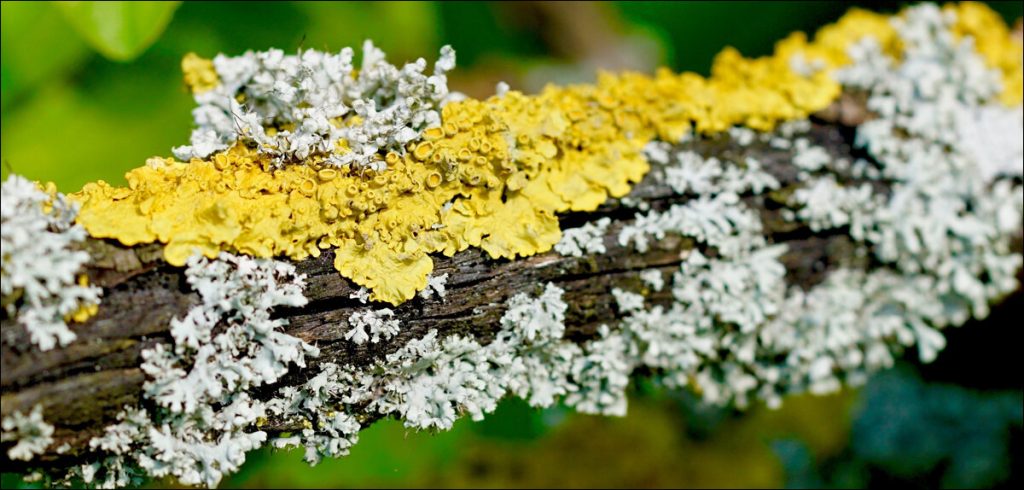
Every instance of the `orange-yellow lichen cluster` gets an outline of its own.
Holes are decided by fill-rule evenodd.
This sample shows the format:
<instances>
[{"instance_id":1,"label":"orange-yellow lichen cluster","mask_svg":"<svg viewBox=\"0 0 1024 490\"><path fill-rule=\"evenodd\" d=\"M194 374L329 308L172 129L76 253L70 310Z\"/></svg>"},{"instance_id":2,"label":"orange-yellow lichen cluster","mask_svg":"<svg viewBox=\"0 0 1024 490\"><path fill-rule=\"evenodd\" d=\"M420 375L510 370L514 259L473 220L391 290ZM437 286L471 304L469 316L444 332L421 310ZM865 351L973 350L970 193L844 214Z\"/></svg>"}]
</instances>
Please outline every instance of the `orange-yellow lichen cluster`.
<instances>
[{"instance_id":1,"label":"orange-yellow lichen cluster","mask_svg":"<svg viewBox=\"0 0 1024 490\"><path fill-rule=\"evenodd\" d=\"M212 60L206 59L199 56L194 53L187 53L183 59L181 65L184 76L184 81L193 93L202 93L210 90L216 87L220 82Z\"/></svg>"},{"instance_id":2,"label":"orange-yellow lichen cluster","mask_svg":"<svg viewBox=\"0 0 1024 490\"><path fill-rule=\"evenodd\" d=\"M158 241L166 244L165 257L170 263L181 266L195 249L212 258L222 249L263 257L287 256L297 260L334 248L335 266L342 275L372 290L371 298L399 305L425 287L433 265L428 253L454 254L471 246L483 248L493 258L527 256L549 250L561 238L556 212L593 210L608 198L624 196L649 170L640 150L654 138L676 142L686 131L717 132L738 124L767 131L779 122L804 117L827 106L839 95L840 87L829 75L830 69L846 64L845 46L867 34L873 35L890 51L899 43L885 16L855 10L837 24L822 29L812 43L798 33L779 43L775 55L751 60L728 48L716 58L710 78L661 70L653 77L634 73L602 74L594 85L550 86L532 97L513 92L484 101L466 100L445 105L441 127L427 130L420 141L408 144L406 154L388 153L388 170L379 173L326 166L319 157L278 169L265 157L238 145L208 159L184 163L158 158L127 174L128 188L114 188L102 182L88 185L74 197L83 204L78 220L93 236L115 238L128 245ZM217 82L201 59L191 59L193 88ZM824 64L809 74L792 70L792 57L798 54Z\"/></svg>"},{"instance_id":3,"label":"orange-yellow lichen cluster","mask_svg":"<svg viewBox=\"0 0 1024 490\"><path fill-rule=\"evenodd\" d=\"M1012 107L1021 104L1024 93L1024 43L1010 34L1010 29L998 14L980 2L963 2L956 4L948 4L943 8L948 12L953 12L956 16L956 22L953 27L953 34L959 37L970 36L974 38L976 49L991 67L998 69L1002 74L1003 90L999 99L1006 105Z\"/></svg>"},{"instance_id":4,"label":"orange-yellow lichen cluster","mask_svg":"<svg viewBox=\"0 0 1024 490\"><path fill-rule=\"evenodd\" d=\"M900 40L887 15L855 8L848 11L838 22L822 27L815 35L813 43L808 43L803 32L794 32L776 46L777 57L790 60L794 54L808 59L820 60L827 69L842 67L851 61L847 54L847 48L853 43L867 36L873 37L885 53L898 58L900 51Z\"/></svg>"},{"instance_id":5,"label":"orange-yellow lichen cluster","mask_svg":"<svg viewBox=\"0 0 1024 490\"><path fill-rule=\"evenodd\" d=\"M99 303L81 303L78 308L64 317L65 322L70 322L83 323L98 313L99 307ZM80 287L88 287L89 283L88 276L85 274L79 274L77 283Z\"/></svg>"}]
</instances>

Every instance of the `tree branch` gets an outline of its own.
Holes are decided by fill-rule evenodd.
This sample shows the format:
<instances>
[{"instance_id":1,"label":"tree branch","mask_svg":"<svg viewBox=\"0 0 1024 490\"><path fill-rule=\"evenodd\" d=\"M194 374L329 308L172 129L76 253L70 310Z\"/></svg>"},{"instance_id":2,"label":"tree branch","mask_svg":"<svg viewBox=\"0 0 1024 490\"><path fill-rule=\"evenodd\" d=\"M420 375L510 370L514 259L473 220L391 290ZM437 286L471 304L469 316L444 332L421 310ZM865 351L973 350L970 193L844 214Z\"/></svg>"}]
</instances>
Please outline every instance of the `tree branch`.
<instances>
[{"instance_id":1,"label":"tree branch","mask_svg":"<svg viewBox=\"0 0 1024 490\"><path fill-rule=\"evenodd\" d=\"M681 265L681 254L695 245L684 237L668 237L642 255L616 242L617 231L634 217L635 211L612 199L594 213L575 213L560 217L563 230L606 216L614 219L604 239L606 254L580 258L564 257L554 251L513 261L493 261L479 249L470 249L450 257L435 257L435 273L449 273L446 300L417 298L396 308L396 315L404 324L401 334L388 342L355 346L343 339L345 320L362 303L349 297L358 288L334 270L332 250L296 265L307 277L307 307L278 312L291 321L286 332L321 347L320 361L365 365L436 328L441 335L457 334L471 335L487 343L496 331L506 298L549 281L563 287L570 308L566 315L567 337L579 341L593 337L597 325L619 316L608 293L613 287L638 283L635 272L657 267L667 274ZM57 426L54 448L66 441L77 448L112 421L123 405L139 403L144 376L139 369L142 350L170 340L168 329L171 318L182 317L199 299L186 283L182 269L169 266L161 259L161 245L153 244L129 248L109 241L89 239L85 246L93 258L87 270L91 282L104 288L103 301L97 315L75 329L78 339L63 349L40 351L29 343L26 331L7 317L2 323L2 416L41 404L49 422ZM843 234L816 235L779 217L780 203L764 196L749 196L748 201L762 212L768 237L788 244L791 250L784 258L793 283L808 286L820 281L829 268L851 259L852 242ZM796 185L789 151L778 150L762 143L743 148L724 135L692 144L699 153L724 157L756 156L783 185L783 189ZM629 195L658 209L687 200L656 180L654 170ZM851 151L838 126L816 125L811 134L837 158ZM654 304L671 302L670 292L651 293Z\"/></svg>"},{"instance_id":2,"label":"tree branch","mask_svg":"<svg viewBox=\"0 0 1024 490\"><path fill-rule=\"evenodd\" d=\"M394 309L403 326L401 334L387 342L357 346L343 338L345 321L352 312L366 306L349 296L358 289L334 270L332 250L296 265L307 276L305 292L309 302L305 307L278 311L279 315L290 320L286 332L318 346L322 352L316 361L365 366L435 328L441 336L460 333L488 343L497 331L506 299L518 292L536 293L537 286L552 281L566 291L566 338L579 342L594 338L598 326L621 316L608 292L614 287L642 288L637 272L654 267L666 275L677 269L688 251L696 246L691 239L669 235L641 254L616 242L619 229L633 220L637 211L612 198L593 213L571 213L560 217L562 230L607 216L613 221L603 238L607 253L576 258L562 256L553 251L513 261L494 261L475 248L450 257L434 257L435 274L449 273L445 300L416 298ZM87 271L91 282L104 288L103 300L97 315L74 328L78 339L66 347L42 352L30 344L26 330L9 317L2 320L2 416L28 411L41 404L48 422L57 428L49 452L32 461L32 465L62 466L82 461L89 452L88 441L113 421L124 405L138 405L142 400L141 352L161 342L170 342L169 321L183 316L199 299L186 282L183 269L171 267L162 260L160 244L127 247L108 241L89 239L84 246L93 257ZM769 243L785 243L789 250L783 257L789 283L807 288L818 283L835 267L869 268L868 258L853 254L856 246L843 229L814 234L806 226L782 219L781 210L798 183L791 150L781 150L761 141L742 146L725 133L684 144L702 155L740 161L751 155L782 184L776 192L743 198L760 212ZM850 128L818 119L808 136L837 159L858 156L850 147ZM629 198L646 203L655 210L688 200L660 181L657 167L631 193ZM277 385L303 383L315 370L294 371ZM647 296L652 304L670 304L672 295L667 289ZM889 183L880 180L871 182L877 192L886 193ZM263 429L272 432L294 428L272 423ZM821 116L840 121L834 110ZM8 460L3 450L4 467L19 464ZM69 449L59 455L55 450L66 443ZM702 253L713 257L716 251L704 249Z\"/></svg>"}]
</instances>

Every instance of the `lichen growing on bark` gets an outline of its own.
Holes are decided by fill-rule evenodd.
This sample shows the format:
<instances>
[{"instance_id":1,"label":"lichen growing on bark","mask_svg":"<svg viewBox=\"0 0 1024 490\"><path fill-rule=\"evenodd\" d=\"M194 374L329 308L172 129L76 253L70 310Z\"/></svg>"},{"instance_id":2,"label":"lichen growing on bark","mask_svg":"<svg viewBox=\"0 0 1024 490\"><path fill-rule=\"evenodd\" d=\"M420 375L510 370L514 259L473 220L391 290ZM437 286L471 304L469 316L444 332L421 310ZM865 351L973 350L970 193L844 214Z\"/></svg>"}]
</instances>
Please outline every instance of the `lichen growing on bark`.
<instances>
[{"instance_id":1,"label":"lichen growing on bark","mask_svg":"<svg viewBox=\"0 0 1024 490\"><path fill-rule=\"evenodd\" d=\"M277 447L303 446L307 462L347 454L363 425L381 416L399 416L408 428L444 430L465 414L480 420L510 394L541 408L560 401L585 413L624 415L629 375L642 366L667 387L692 387L706 403L745 405L759 399L774 407L793 392L827 393L864 380L908 348L928 362L946 345L941 329L988 315L989 304L1015 288L1022 258L1010 250L1010 239L1020 230L1023 205L1019 46L983 7L919 5L891 17L855 10L808 41L799 33L780 42L774 55L750 61L724 50L707 79L690 74L604 74L596 84L548 88L533 97L510 91L486 100L423 99L421 109L439 111L440 118L414 117L398 106L391 132L367 128L367 113L350 112L331 93L332 82L348 88L369 74L349 75L351 53L286 56L274 51L212 61L186 57L186 76L201 104L216 95L258 100L245 126L193 137L189 163L159 158L130 173L127 189L96 183L74 197L84 204L79 220L94 237L115 238L126 244L162 242L169 263L182 266L202 302L170 326L174 343L145 350L145 396L156 410L131 407L89 445L103 455L71 473L95 485L124 485L136 471L212 486L270 438ZM333 247L337 270L363 288L350 297L399 304L417 295L445 297L446 274L434 276L430 253L454 254L473 245L497 259L528 256L554 248L563 254L590 261L612 244L645 252L668 236L684 236L694 245L680 252L678 267L644 269L608 292L620 319L607 319L586 340L566 338L564 290L551 282L509 296L489 337L435 331L391 346L404 332L394 311L373 305L350 315L341 337L354 348L394 346L362 367L317 359L318 348L281 332L272 308L304 305L303 279L290 264L265 259L280 255L299 260ZM772 243L750 198L767 197L783 185L754 158L700 155L693 143L725 131L739 149L755 143L789 151L795 190L780 201L786 221L849 236L855 254L875 261L870 269L841 265L810 287L786 283L785 243ZM864 92L874 117L855 128L864 159L836 158L810 141L807 115L833 101L842 89ZM610 198L623 197L654 165L656 182L689 199L641 209L623 223L601 220L561 233L556 213L593 210ZM295 98L335 103L323 131L302 133L314 140L302 151L280 151L278 135L299 135L305 122L323 115L289 111L287 90L268 97L267 87L298 82ZM375 54L369 63L383 70L382 80L414 79L437 96L450 60L445 53L431 82L419 61L400 71ZM309 63L348 77L341 81L288 71ZM269 418L302 429L274 437L262 430ZM387 135L378 146L337 139L359 133ZM278 385L296 366L310 370L300 381Z\"/></svg>"},{"instance_id":2,"label":"lichen growing on bark","mask_svg":"<svg viewBox=\"0 0 1024 490\"><path fill-rule=\"evenodd\" d=\"M593 210L609 197L623 197L649 170L641 149L654 138L675 142L688 131L717 132L738 125L766 131L783 121L803 118L833 102L841 90L831 70L846 63L845 46L869 33L891 44L894 34L883 16L858 11L820 32L812 43L799 34L786 38L772 56L748 60L729 48L717 57L710 78L661 70L654 76L603 73L594 85L550 86L532 97L513 91L484 100L446 101L445 69L454 61L443 56L432 77L422 76L423 60L399 70L383 61L383 55L369 44L363 70L352 76L350 49L336 56L310 50L294 57L277 51L216 58L212 65L190 57L184 65L201 105L195 113L198 126L189 163L159 158L128 174L127 189L92 183L75 197L84 204L79 220L93 236L115 238L128 245L158 241L166 244L165 258L179 266L197 249L210 258L223 249L262 257L285 256L299 260L331 247L336 251L335 265L341 274L372 291L372 299L399 305L424 288L433 265L428 253L454 254L471 246L485 249L493 258L512 258L546 252L561 239L556 212ZM283 136L311 141L320 151L299 151L282 160L282 142L266 140ZM359 112L376 99L395 101L384 110L405 116L373 124L374 111ZM368 142L351 128L398 124L369 133L391 135L362 151ZM218 153L195 150L212 130ZM796 58L813 61L813 69L794 69ZM385 97L368 93L364 85L392 95ZM323 129L299 136L308 124ZM416 116L415 107L441 117ZM352 153L365 162L353 165Z\"/></svg>"}]
</instances>

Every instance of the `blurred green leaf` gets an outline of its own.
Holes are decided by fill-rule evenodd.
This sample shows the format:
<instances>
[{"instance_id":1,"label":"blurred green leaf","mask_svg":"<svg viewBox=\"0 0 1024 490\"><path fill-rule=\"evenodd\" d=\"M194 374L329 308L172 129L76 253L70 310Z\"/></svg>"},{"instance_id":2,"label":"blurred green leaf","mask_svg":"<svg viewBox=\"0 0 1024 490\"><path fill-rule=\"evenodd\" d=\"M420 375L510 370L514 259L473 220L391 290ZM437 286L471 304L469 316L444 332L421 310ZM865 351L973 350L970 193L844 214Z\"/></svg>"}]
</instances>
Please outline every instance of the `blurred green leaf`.
<instances>
[{"instance_id":1,"label":"blurred green leaf","mask_svg":"<svg viewBox=\"0 0 1024 490\"><path fill-rule=\"evenodd\" d=\"M153 43L164 30L180 2L129 2L69 1L55 3L74 29L98 51L108 58L120 61L127 61L135 58Z\"/></svg>"},{"instance_id":2,"label":"blurred green leaf","mask_svg":"<svg viewBox=\"0 0 1024 490\"><path fill-rule=\"evenodd\" d=\"M193 103L190 96L182 89L174 66L159 70L144 66L116 64L99 59L104 69L83 74L77 83L56 81L38 89L35 95L7 112L2 119L2 160L4 173L10 170L33 180L54 181L62 192L75 192L88 182L102 179L117 185L124 183L123 173L154 155L167 155L171 146L186 140L191 123L189 111Z\"/></svg>"},{"instance_id":3,"label":"blurred green leaf","mask_svg":"<svg viewBox=\"0 0 1024 490\"><path fill-rule=\"evenodd\" d=\"M528 442L537 440L549 432L552 426L547 423L548 419L560 420L559 415L566 411L565 407L556 405L546 409L536 409L520 398L509 397L502 400L498 408L502 416L492 416L472 425L473 430L478 434L487 438L508 441Z\"/></svg>"},{"instance_id":4,"label":"blurred green leaf","mask_svg":"<svg viewBox=\"0 0 1024 490\"><path fill-rule=\"evenodd\" d=\"M35 88L55 79L61 79L67 74L83 64L93 53L78 36L53 35L67 30L67 23L55 7L43 2L1 2L0 7L0 36L2 40L0 70L2 81L2 111L6 115L13 105L19 103Z\"/></svg>"},{"instance_id":5,"label":"blurred green leaf","mask_svg":"<svg viewBox=\"0 0 1024 490\"><path fill-rule=\"evenodd\" d=\"M299 2L294 6L309 15L309 21L303 32L303 47L335 51L347 46L352 47L359 53L364 40L368 39L387 53L390 61L400 65L404 62L422 56L432 63L437 58L437 51L441 46L438 9L434 2L331 2L327 3ZM338 29L338 25L346 25L345 29Z\"/></svg>"}]
</instances>

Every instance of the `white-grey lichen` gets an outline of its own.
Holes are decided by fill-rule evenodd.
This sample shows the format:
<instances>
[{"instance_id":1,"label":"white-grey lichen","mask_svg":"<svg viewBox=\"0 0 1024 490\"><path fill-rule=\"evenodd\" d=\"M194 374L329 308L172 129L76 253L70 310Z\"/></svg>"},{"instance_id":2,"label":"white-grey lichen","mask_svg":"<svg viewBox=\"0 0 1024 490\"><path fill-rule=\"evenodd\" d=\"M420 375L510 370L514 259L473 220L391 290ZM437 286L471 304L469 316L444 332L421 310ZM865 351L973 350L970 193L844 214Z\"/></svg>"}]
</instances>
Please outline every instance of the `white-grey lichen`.
<instances>
[{"instance_id":1,"label":"white-grey lichen","mask_svg":"<svg viewBox=\"0 0 1024 490\"><path fill-rule=\"evenodd\" d=\"M664 278L662 272L657 269L649 269L642 271L639 275L640 279L653 290L657 292L662 290L664 286Z\"/></svg>"},{"instance_id":2,"label":"white-grey lichen","mask_svg":"<svg viewBox=\"0 0 1024 490\"><path fill-rule=\"evenodd\" d=\"M496 408L498 401L510 392L525 398L536 406L548 406L572 389L569 377L581 350L576 344L564 339L564 313L567 306L561 298L562 290L549 284L538 299L520 293L511 298L501 322L502 328L492 342L485 346L470 338L454 335L441 339L433 329L423 338L410 340L406 345L373 365L362 368L325 363L321 372L301 390L283 389L281 398L267 403L274 413L288 413L282 406L331 406L336 413L344 413L347 407L364 406L372 412L402 417L407 427L421 429L447 429L465 413L477 421ZM340 435L317 440L324 434L314 431L294 436L281 444L307 446L307 459L314 459L325 451L315 448L339 436L343 447L355 434L342 431ZM308 421L322 416L306 415Z\"/></svg>"},{"instance_id":3,"label":"white-grey lichen","mask_svg":"<svg viewBox=\"0 0 1024 490\"><path fill-rule=\"evenodd\" d=\"M419 296L424 299L428 299L435 295L441 299L444 300L446 293L445 287L448 279L448 273L437 275L430 275L428 278L428 283L425 289L419 293Z\"/></svg>"},{"instance_id":4,"label":"white-grey lichen","mask_svg":"<svg viewBox=\"0 0 1024 490\"><path fill-rule=\"evenodd\" d=\"M875 193L869 184L865 183L858 186L843 186L838 184L834 176L828 175L814 180L804 187L798 188L792 195L792 202L800 208L794 216L800 220L808 223L812 231L817 231L848 226L852 237L859 240L863 240L868 230L873 224L873 216L884 200L884 196ZM788 213L792 220L794 215Z\"/></svg>"},{"instance_id":5,"label":"white-grey lichen","mask_svg":"<svg viewBox=\"0 0 1024 490\"><path fill-rule=\"evenodd\" d=\"M905 42L903 63L894 65L870 39L855 45L849 50L854 63L836 74L842 83L869 91L868 108L880 116L857 127L857 140L879 163L882 177L895 181L885 206L868 201L848 213L853 217L859 214L865 242L871 244L876 257L907 274L926 274L935 277L937 290L950 312L950 323L960 323L969 315L985 317L989 302L1015 287L1015 271L1020 267L1021 257L1009 251L1009 235L1021 227L1022 186L998 176L1020 176L1023 153L1021 108L1006 108L996 100L1001 88L999 71L987 67L969 37L957 42L949 31L956 18L932 5L920 5L892 22ZM984 140L963 138L977 132L979 125L988 133ZM995 149L983 150L977 146L982 141ZM893 65L887 70L877 70L877 66Z\"/></svg>"},{"instance_id":6,"label":"white-grey lichen","mask_svg":"<svg viewBox=\"0 0 1024 490\"><path fill-rule=\"evenodd\" d=\"M350 294L349 297L351 299L355 299L359 301L364 304L366 304L369 302L370 290L364 287L359 287L359 289Z\"/></svg>"},{"instance_id":7,"label":"white-grey lichen","mask_svg":"<svg viewBox=\"0 0 1024 490\"><path fill-rule=\"evenodd\" d=\"M600 254L605 253L604 236L611 222L610 218L605 217L593 222L589 222L580 227L563 230L562 239L553 248L563 256L581 257L585 254Z\"/></svg>"},{"instance_id":8,"label":"white-grey lichen","mask_svg":"<svg viewBox=\"0 0 1024 490\"><path fill-rule=\"evenodd\" d=\"M306 300L302 293L304 277L295 273L294 267L286 263L221 253L216 261L197 256L190 257L186 274L189 282L200 295L202 303L189 311L185 318L171 320L171 333L175 341L173 352L160 345L144 352L142 368L151 378L144 387L147 395L174 412L190 413L204 405L224 399L225 394L244 392L248 388L274 382L287 371L290 364L304 366L304 357L317 355L317 349L294 337L282 333L277 329L284 325L284 320L270 318L274 307L304 305ZM213 336L214 326L227 325L226 329Z\"/></svg>"},{"instance_id":9,"label":"white-grey lichen","mask_svg":"<svg viewBox=\"0 0 1024 490\"><path fill-rule=\"evenodd\" d=\"M267 416L266 404L251 397L250 390L277 381L292 365L305 366L305 358L318 355L316 348L279 330L286 321L270 318L274 307L305 305L302 289L305 279L288 263L223 254L213 261L197 255L189 259L186 277L202 300L183 318L172 321L173 349L160 344L143 352L143 370L149 378L144 385L144 396L157 404L156 410L126 407L117 423L106 428L104 434L91 440L90 447L101 449L107 454L102 461L81 466L71 475L101 487L124 486L140 469L151 477L174 476L181 484L216 486L225 475L235 472L245 460L245 453L262 446L268 436L255 425Z\"/></svg>"},{"instance_id":10,"label":"white-grey lichen","mask_svg":"<svg viewBox=\"0 0 1024 490\"><path fill-rule=\"evenodd\" d=\"M77 205L69 201L61 193L48 194L33 183L20 176L12 174L2 185L2 198L0 202L0 247L2 278L0 282L4 307L8 315L16 318L28 331L31 342L44 351L59 346L65 346L77 337L67 324L67 318L81 308L99 304L101 289L76 282L83 266L90 258L88 252L74 248L87 237L85 230L73 222L77 212Z\"/></svg>"},{"instance_id":11,"label":"white-grey lichen","mask_svg":"<svg viewBox=\"0 0 1024 490\"><path fill-rule=\"evenodd\" d=\"M990 182L999 177L1014 177L1021 178L1024 171L1024 139L1017 133L1024 125L1024 106L1009 108L996 104L990 104L971 111L956 119L960 145L959 150L977 164L983 180Z\"/></svg>"},{"instance_id":12,"label":"white-grey lichen","mask_svg":"<svg viewBox=\"0 0 1024 490\"><path fill-rule=\"evenodd\" d=\"M281 164L304 160L315 155L325 156L328 163L342 167L351 165L380 171L387 167L384 157L388 150L403 154L406 144L419 138L423 130L440 125L440 108L455 94L449 93L446 74L455 67L455 51L449 46L444 46L431 74L426 74L426 61L421 58L400 68L387 62L385 53L368 40L364 43L362 61L358 71L353 63L354 51L347 47L335 54L309 49L290 56L278 49L259 52L250 51L238 57L216 56L212 62L220 82L215 88L194 94L198 107L192 111L195 125L190 145L174 148L174 154L178 159L204 158L239 141L249 142Z\"/></svg>"},{"instance_id":13,"label":"white-grey lichen","mask_svg":"<svg viewBox=\"0 0 1024 490\"><path fill-rule=\"evenodd\" d=\"M734 141L741 146L748 146L756 140L757 136L757 132L749 128L737 126L733 126L728 129L728 133L733 141Z\"/></svg>"},{"instance_id":14,"label":"white-grey lichen","mask_svg":"<svg viewBox=\"0 0 1024 490\"><path fill-rule=\"evenodd\" d=\"M496 83L495 89L495 93L498 97L502 97L508 93L511 89L509 83L502 81Z\"/></svg>"},{"instance_id":15,"label":"white-grey lichen","mask_svg":"<svg viewBox=\"0 0 1024 490\"><path fill-rule=\"evenodd\" d=\"M43 420L42 406L36 404L28 415L24 415L19 410L4 418L0 424L2 431L0 442L14 442L13 446L8 449L7 456L13 460L29 461L37 455L44 453L53 442L54 427Z\"/></svg>"},{"instance_id":16,"label":"white-grey lichen","mask_svg":"<svg viewBox=\"0 0 1024 490\"><path fill-rule=\"evenodd\" d=\"M315 350L280 333L265 311L278 304L301 304L301 279L282 267L230 258L212 274L189 268L189 280L202 296L203 304L171 327L176 347L147 351L147 395L157 400L159 415L132 408L91 445L108 452L103 461L80 468L81 477L105 485L124 485L133 475L129 461L153 476L174 475L184 483L214 484L244 461L244 452L262 444L266 436L255 424L267 416L304 427L272 441L277 447L304 446L306 461L345 454L357 440L363 414L401 417L408 428L448 430L460 416L481 419L511 393L537 407L561 401L581 412L623 416L630 374L643 366L669 387L693 386L706 403L746 405L757 398L777 407L785 393L829 393L891 365L904 349L915 349L922 361L931 361L946 344L941 330L987 314L989 303L1015 288L1022 257L1009 251L1009 238L1020 230L1024 204L1020 176L1021 110L996 106L1000 76L985 66L968 39L956 41L949 32L950 15L928 5L915 7L893 22L906 44L899 62L886 56L870 38L849 48L853 64L836 74L844 86L867 91L869 108L880 116L857 127L857 142L872 159L838 160L809 141L809 120L792 121L764 134L736 127L729 134L741 146L758 141L791 151L798 183L785 216L814 230L847 230L860 257L869 254L880 267L865 270L842 264L809 288L786 284L785 245L767 242L760 214L740 196L764 194L781 186L755 159L704 158L686 147L698 136L686 136L678 149L662 142L648 145L644 154L660 166L662 182L691 199L663 210L644 209L616 235L619 243L645 252L654 240L680 234L694 243L668 281L659 268L640 271L641 291L616 288L610 291L621 319L602 325L583 343L565 338L567 305L558 286L548 283L539 295L520 293L512 296L489 344L460 333L441 338L435 329L362 368L325 362L303 385L279 387L266 402L255 399L245 390L271 382ZM365 311L351 316L348 337L357 344L390 339L398 329L390 310ZM559 251L568 255L602 253L606 223L568 231ZM251 76L225 76L220 70L246 69L222 59L217 69L223 81ZM793 59L798 70L815 71L820 67L814 59ZM861 183L843 185L850 179L885 179L885 190ZM647 289L671 292L670 302L644 297ZM429 289L443 298L444 275ZM262 306L243 313L235 299Z\"/></svg>"},{"instance_id":17,"label":"white-grey lichen","mask_svg":"<svg viewBox=\"0 0 1024 490\"><path fill-rule=\"evenodd\" d=\"M507 309L501 320L502 330L488 348L493 351L511 351L511 362L506 368L506 381L510 391L533 406L546 407L573 390L574 386L569 379L574 359L582 352L579 346L563 339L565 330L565 313L568 306L562 298L563 290L549 282L540 297L532 298L521 293L514 296L507 302Z\"/></svg>"},{"instance_id":18,"label":"white-grey lichen","mask_svg":"<svg viewBox=\"0 0 1024 490\"><path fill-rule=\"evenodd\" d=\"M750 191L759 194L767 190L777 189L780 185L774 177L763 170L759 161L751 157L746 158L742 164L731 163L725 164L715 157L704 158L695 152L686 150L662 155L665 149L653 150L665 143L653 142L646 147L646 153L660 159L654 161L663 165L664 183L670 186L676 193L685 194L709 195L724 192L730 192L740 194Z\"/></svg>"},{"instance_id":19,"label":"white-grey lichen","mask_svg":"<svg viewBox=\"0 0 1024 490\"><path fill-rule=\"evenodd\" d=\"M349 390L354 383L351 373L332 363L325 363L318 374L299 387L285 387L280 390L277 396L266 403L268 412L288 421L299 420L305 426L299 434L274 439L272 443L275 447L282 448L301 446L305 448L304 460L313 465L319 463L323 457L340 457L348 454L348 450L358 441L358 433L362 427L356 418L335 406L341 396Z\"/></svg>"},{"instance_id":20,"label":"white-grey lichen","mask_svg":"<svg viewBox=\"0 0 1024 490\"><path fill-rule=\"evenodd\" d=\"M568 392L566 378L571 367L571 360L578 346L563 340L565 303L561 299L561 289L549 284L542 296L535 299L519 294L509 300L509 308L502 320L503 328L492 343L482 347L476 340L456 335L438 339L435 330L423 338L412 341L377 365L351 375L355 382L345 397L346 403L368 402L371 409L383 414L396 414L405 419L405 425L412 428L449 429L456 419L466 413L476 421L495 409L498 401L510 391L540 406L550 405L557 397Z\"/></svg>"},{"instance_id":21,"label":"white-grey lichen","mask_svg":"<svg viewBox=\"0 0 1024 490\"><path fill-rule=\"evenodd\" d=\"M388 308L384 308L377 310L369 310L352 313L348 319L349 330L343 336L357 345L361 345L366 342L377 343L383 340L389 340L400 332L400 324L398 320L393 318L394 312Z\"/></svg>"},{"instance_id":22,"label":"white-grey lichen","mask_svg":"<svg viewBox=\"0 0 1024 490\"><path fill-rule=\"evenodd\" d=\"M739 197L735 192L727 191L713 195L702 195L683 204L674 205L664 212L652 211L646 214L637 214L634 222L623 226L618 235L618 243L622 246L633 245L641 254L649 249L651 240L663 240L667 234L676 234L691 237L712 246L718 247L723 254L734 255L751 244L763 242L762 225L759 215L753 210L742 205ZM743 236L738 239L735 235Z\"/></svg>"},{"instance_id":23,"label":"white-grey lichen","mask_svg":"<svg viewBox=\"0 0 1024 490\"><path fill-rule=\"evenodd\" d=\"M646 252L652 240L662 240L668 233L691 237L719 249L724 255L732 255L764 241L760 216L753 210L741 204L740 195L749 192L760 193L778 188L780 183L762 168L759 162L750 158L739 164L731 162L725 164L714 157L705 159L695 152L687 150L662 154L666 149L656 142L647 146L647 154L654 154L663 164L664 180L677 194L691 194L697 196L683 204L676 204L664 211L653 211L646 214L637 214L634 221L622 227L618 235L618 242L620 246L632 245L640 252ZM732 237L734 233L742 236Z\"/></svg>"},{"instance_id":24,"label":"white-grey lichen","mask_svg":"<svg viewBox=\"0 0 1024 490\"><path fill-rule=\"evenodd\" d=\"M624 336L611 333L607 325L602 325L599 329L600 338L586 343L581 354L573 360L570 374L573 384L565 398L565 403L582 413L616 416L625 416L627 408L626 390L633 367L629 360L629 346Z\"/></svg>"},{"instance_id":25,"label":"white-grey lichen","mask_svg":"<svg viewBox=\"0 0 1024 490\"><path fill-rule=\"evenodd\" d=\"M1022 194L1020 183L999 176L1019 177L1021 127L1018 108L1008 109L997 104L999 74L987 68L968 41L956 42L949 33L950 18L931 5L914 8L894 25L909 41L901 64L886 57L871 39L850 48L854 63L837 74L846 85L869 91L868 107L881 116L858 127L858 144L869 150L875 162L839 160L809 142L807 122L784 125L760 139L793 152L800 185L792 195L791 219L807 223L812 230L844 228L860 247L887 267L873 271L840 268L809 290L784 283L783 246L768 247L760 236L760 219L735 196L740 190L723 185L720 176L745 162L725 162L658 144L650 144L646 153L664 166L665 182L678 193L697 195L694 199L665 211L641 214L619 234L620 244L632 244L645 252L651 239L679 233L717 251L714 259L692 250L672 282L673 306L644 309L641 296L616 290L620 310L631 313L618 327L631 343L627 364L661 368L662 380L672 385L695 382L706 402L746 404L753 395L777 406L783 393L806 391L824 393L864 381L869 374L890 365L901 350L915 346L922 361L931 361L946 344L940 329L988 314L989 303L1017 287L1015 276L1022 258L1009 250L1009 238L1021 228ZM883 193L867 184L840 185L837 175L891 180L891 188ZM984 151L962 137L986 127L999 150Z\"/></svg>"},{"instance_id":26,"label":"white-grey lichen","mask_svg":"<svg viewBox=\"0 0 1024 490\"><path fill-rule=\"evenodd\" d=\"M799 169L806 172L814 172L820 170L827 164L832 161L832 158L825 149L819 146L812 145L808 139L804 137L800 137L795 140L794 149L794 156L792 162Z\"/></svg>"},{"instance_id":27,"label":"white-grey lichen","mask_svg":"<svg viewBox=\"0 0 1024 490\"><path fill-rule=\"evenodd\" d=\"M640 294L634 293L617 288L613 288L611 291L612 296L615 300L619 312L624 313L631 313L643 310L644 306L644 297Z\"/></svg>"}]
</instances>

